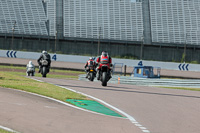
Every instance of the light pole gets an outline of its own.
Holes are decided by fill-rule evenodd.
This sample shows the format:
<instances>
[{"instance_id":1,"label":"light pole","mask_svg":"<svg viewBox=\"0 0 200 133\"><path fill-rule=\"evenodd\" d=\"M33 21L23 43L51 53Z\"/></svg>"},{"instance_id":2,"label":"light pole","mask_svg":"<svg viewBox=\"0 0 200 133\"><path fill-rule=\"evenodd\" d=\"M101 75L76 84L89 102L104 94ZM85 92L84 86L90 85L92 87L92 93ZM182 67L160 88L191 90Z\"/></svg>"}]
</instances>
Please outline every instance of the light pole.
<instances>
[{"instance_id":1,"label":"light pole","mask_svg":"<svg viewBox=\"0 0 200 133\"><path fill-rule=\"evenodd\" d=\"M186 51L187 39L187 33L185 34L185 38L184 51L184 62L185 64Z\"/></svg>"},{"instance_id":2,"label":"light pole","mask_svg":"<svg viewBox=\"0 0 200 133\"><path fill-rule=\"evenodd\" d=\"M57 30L55 33L55 54L56 52L56 48L57 36Z\"/></svg>"},{"instance_id":3,"label":"light pole","mask_svg":"<svg viewBox=\"0 0 200 133\"><path fill-rule=\"evenodd\" d=\"M142 60L143 47L143 45L144 37L142 35L141 40L141 45L140 56L140 60Z\"/></svg>"},{"instance_id":4,"label":"light pole","mask_svg":"<svg viewBox=\"0 0 200 133\"><path fill-rule=\"evenodd\" d=\"M100 52L100 39L101 27L99 27L99 31L98 40L98 47L97 56L99 56Z\"/></svg>"},{"instance_id":5,"label":"light pole","mask_svg":"<svg viewBox=\"0 0 200 133\"><path fill-rule=\"evenodd\" d=\"M14 25L12 29L12 41L11 48L13 51L13 46L14 36L14 32L16 24L16 21L14 21Z\"/></svg>"}]
</instances>

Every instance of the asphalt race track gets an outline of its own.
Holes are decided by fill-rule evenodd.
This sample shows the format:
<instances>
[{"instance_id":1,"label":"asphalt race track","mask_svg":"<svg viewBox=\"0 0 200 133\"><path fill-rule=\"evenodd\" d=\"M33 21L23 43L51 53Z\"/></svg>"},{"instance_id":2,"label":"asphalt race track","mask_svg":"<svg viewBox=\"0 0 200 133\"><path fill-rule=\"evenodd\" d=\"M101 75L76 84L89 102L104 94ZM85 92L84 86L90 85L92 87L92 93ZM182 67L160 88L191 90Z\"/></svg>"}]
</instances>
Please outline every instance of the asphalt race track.
<instances>
[{"instance_id":1,"label":"asphalt race track","mask_svg":"<svg viewBox=\"0 0 200 133\"><path fill-rule=\"evenodd\" d=\"M79 81L71 80L54 79L46 78L47 79L37 78L44 81L52 83L69 88L91 95L104 101L112 105L125 112L136 119L137 122L148 130L152 133L200 133L200 127L199 125L200 121L200 91L191 91L183 90L169 89L150 87L140 87L132 85L112 84L108 83L108 87L102 87L100 82ZM130 133L137 133L137 131L129 130ZM138 125L133 123L132 123L134 125Z\"/></svg>"},{"instance_id":2,"label":"asphalt race track","mask_svg":"<svg viewBox=\"0 0 200 133\"><path fill-rule=\"evenodd\" d=\"M0 88L0 125L2 125L23 133L34 133L38 132L47 133L63 132L76 133L141 133L147 131L154 133L200 133L200 127L199 125L200 121L200 92L192 91L167 89L150 87L140 87L132 85L112 84L109 83L107 87L102 87L100 82L81 81L45 78L34 77L40 80L66 87L78 91L82 92L100 99L114 106L135 118L138 123L133 123L128 119L117 118L109 116L101 115L83 111L43 98L25 93L3 88Z\"/></svg>"},{"instance_id":3,"label":"asphalt race track","mask_svg":"<svg viewBox=\"0 0 200 133\"><path fill-rule=\"evenodd\" d=\"M141 133L145 132L158 133L200 133L200 92L198 91L177 90L152 87L142 87L132 85L114 84L108 83L108 87L102 87L100 82L95 82L71 80L58 79L34 77L36 79L51 83L75 90L93 96L106 102L129 115L137 121L133 123L128 118L126 119L102 115L84 111L67 106L57 102L27 93L5 88L0 88L0 126L4 126L22 133L35 133L39 132L46 133L53 133L57 132L62 133L106 133Z\"/></svg>"},{"instance_id":4,"label":"asphalt race track","mask_svg":"<svg viewBox=\"0 0 200 133\"><path fill-rule=\"evenodd\" d=\"M141 131L126 119L96 114L76 109L50 100L22 92L10 89L0 88L0 125L10 128L21 133L113 133L132 133L130 132L140 133Z\"/></svg>"}]
</instances>

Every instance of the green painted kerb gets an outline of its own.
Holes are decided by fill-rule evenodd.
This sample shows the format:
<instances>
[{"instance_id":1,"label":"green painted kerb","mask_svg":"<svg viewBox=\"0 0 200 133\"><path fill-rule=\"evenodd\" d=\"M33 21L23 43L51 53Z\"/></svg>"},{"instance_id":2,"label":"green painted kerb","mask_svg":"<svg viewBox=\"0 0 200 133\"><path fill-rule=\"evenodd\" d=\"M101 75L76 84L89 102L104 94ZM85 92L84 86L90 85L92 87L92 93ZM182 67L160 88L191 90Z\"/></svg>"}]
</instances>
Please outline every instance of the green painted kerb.
<instances>
[{"instance_id":1,"label":"green painted kerb","mask_svg":"<svg viewBox=\"0 0 200 133\"><path fill-rule=\"evenodd\" d=\"M96 101L86 100L79 100L71 99L67 99L66 101L71 103L79 107L89 110L100 113L107 115L119 117L124 117L114 111L97 102Z\"/></svg>"}]
</instances>

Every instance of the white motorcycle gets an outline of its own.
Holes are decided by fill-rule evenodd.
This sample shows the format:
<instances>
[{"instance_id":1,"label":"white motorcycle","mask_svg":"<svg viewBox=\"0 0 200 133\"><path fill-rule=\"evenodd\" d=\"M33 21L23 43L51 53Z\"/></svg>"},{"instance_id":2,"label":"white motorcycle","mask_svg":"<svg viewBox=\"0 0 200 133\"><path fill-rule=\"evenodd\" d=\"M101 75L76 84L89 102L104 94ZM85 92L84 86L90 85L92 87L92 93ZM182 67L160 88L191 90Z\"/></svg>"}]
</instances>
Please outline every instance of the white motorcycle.
<instances>
[{"instance_id":1,"label":"white motorcycle","mask_svg":"<svg viewBox=\"0 0 200 133\"><path fill-rule=\"evenodd\" d=\"M26 68L27 68L26 74L28 75L26 76L34 76L35 74L35 67L33 63L31 62L33 61L29 61L29 65L28 63Z\"/></svg>"}]
</instances>

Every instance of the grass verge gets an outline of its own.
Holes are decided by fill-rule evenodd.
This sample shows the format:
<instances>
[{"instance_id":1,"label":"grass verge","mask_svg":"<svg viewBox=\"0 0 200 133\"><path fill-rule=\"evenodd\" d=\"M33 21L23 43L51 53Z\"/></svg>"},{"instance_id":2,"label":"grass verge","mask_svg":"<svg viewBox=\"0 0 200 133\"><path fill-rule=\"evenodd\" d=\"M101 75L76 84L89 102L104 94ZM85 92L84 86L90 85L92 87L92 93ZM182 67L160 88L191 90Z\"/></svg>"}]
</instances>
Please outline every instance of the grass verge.
<instances>
[{"instance_id":1,"label":"grass verge","mask_svg":"<svg viewBox=\"0 0 200 133\"><path fill-rule=\"evenodd\" d=\"M85 72L78 71L62 70L52 69L51 68L50 73L47 74L47 77L50 78L68 79L78 79L78 75L83 74L85 74ZM3 71L13 72L13 73L18 75L25 76L26 74L26 67L20 67L12 66L12 65L10 66L0 65L0 69ZM38 68L36 68L36 71L35 76L37 77L41 77L43 76L39 73L36 72L38 72Z\"/></svg>"},{"instance_id":2,"label":"grass verge","mask_svg":"<svg viewBox=\"0 0 200 133\"><path fill-rule=\"evenodd\" d=\"M2 129L0 129L0 133L13 133Z\"/></svg>"},{"instance_id":3,"label":"grass verge","mask_svg":"<svg viewBox=\"0 0 200 133\"><path fill-rule=\"evenodd\" d=\"M19 76L19 73L15 72L0 72L0 86L6 88L10 88L27 91L28 92L36 93L42 95L43 95L54 98L59 100L64 101L67 99L86 99L88 98L84 96L73 92L56 86L51 84L36 81L22 76Z\"/></svg>"}]
</instances>

